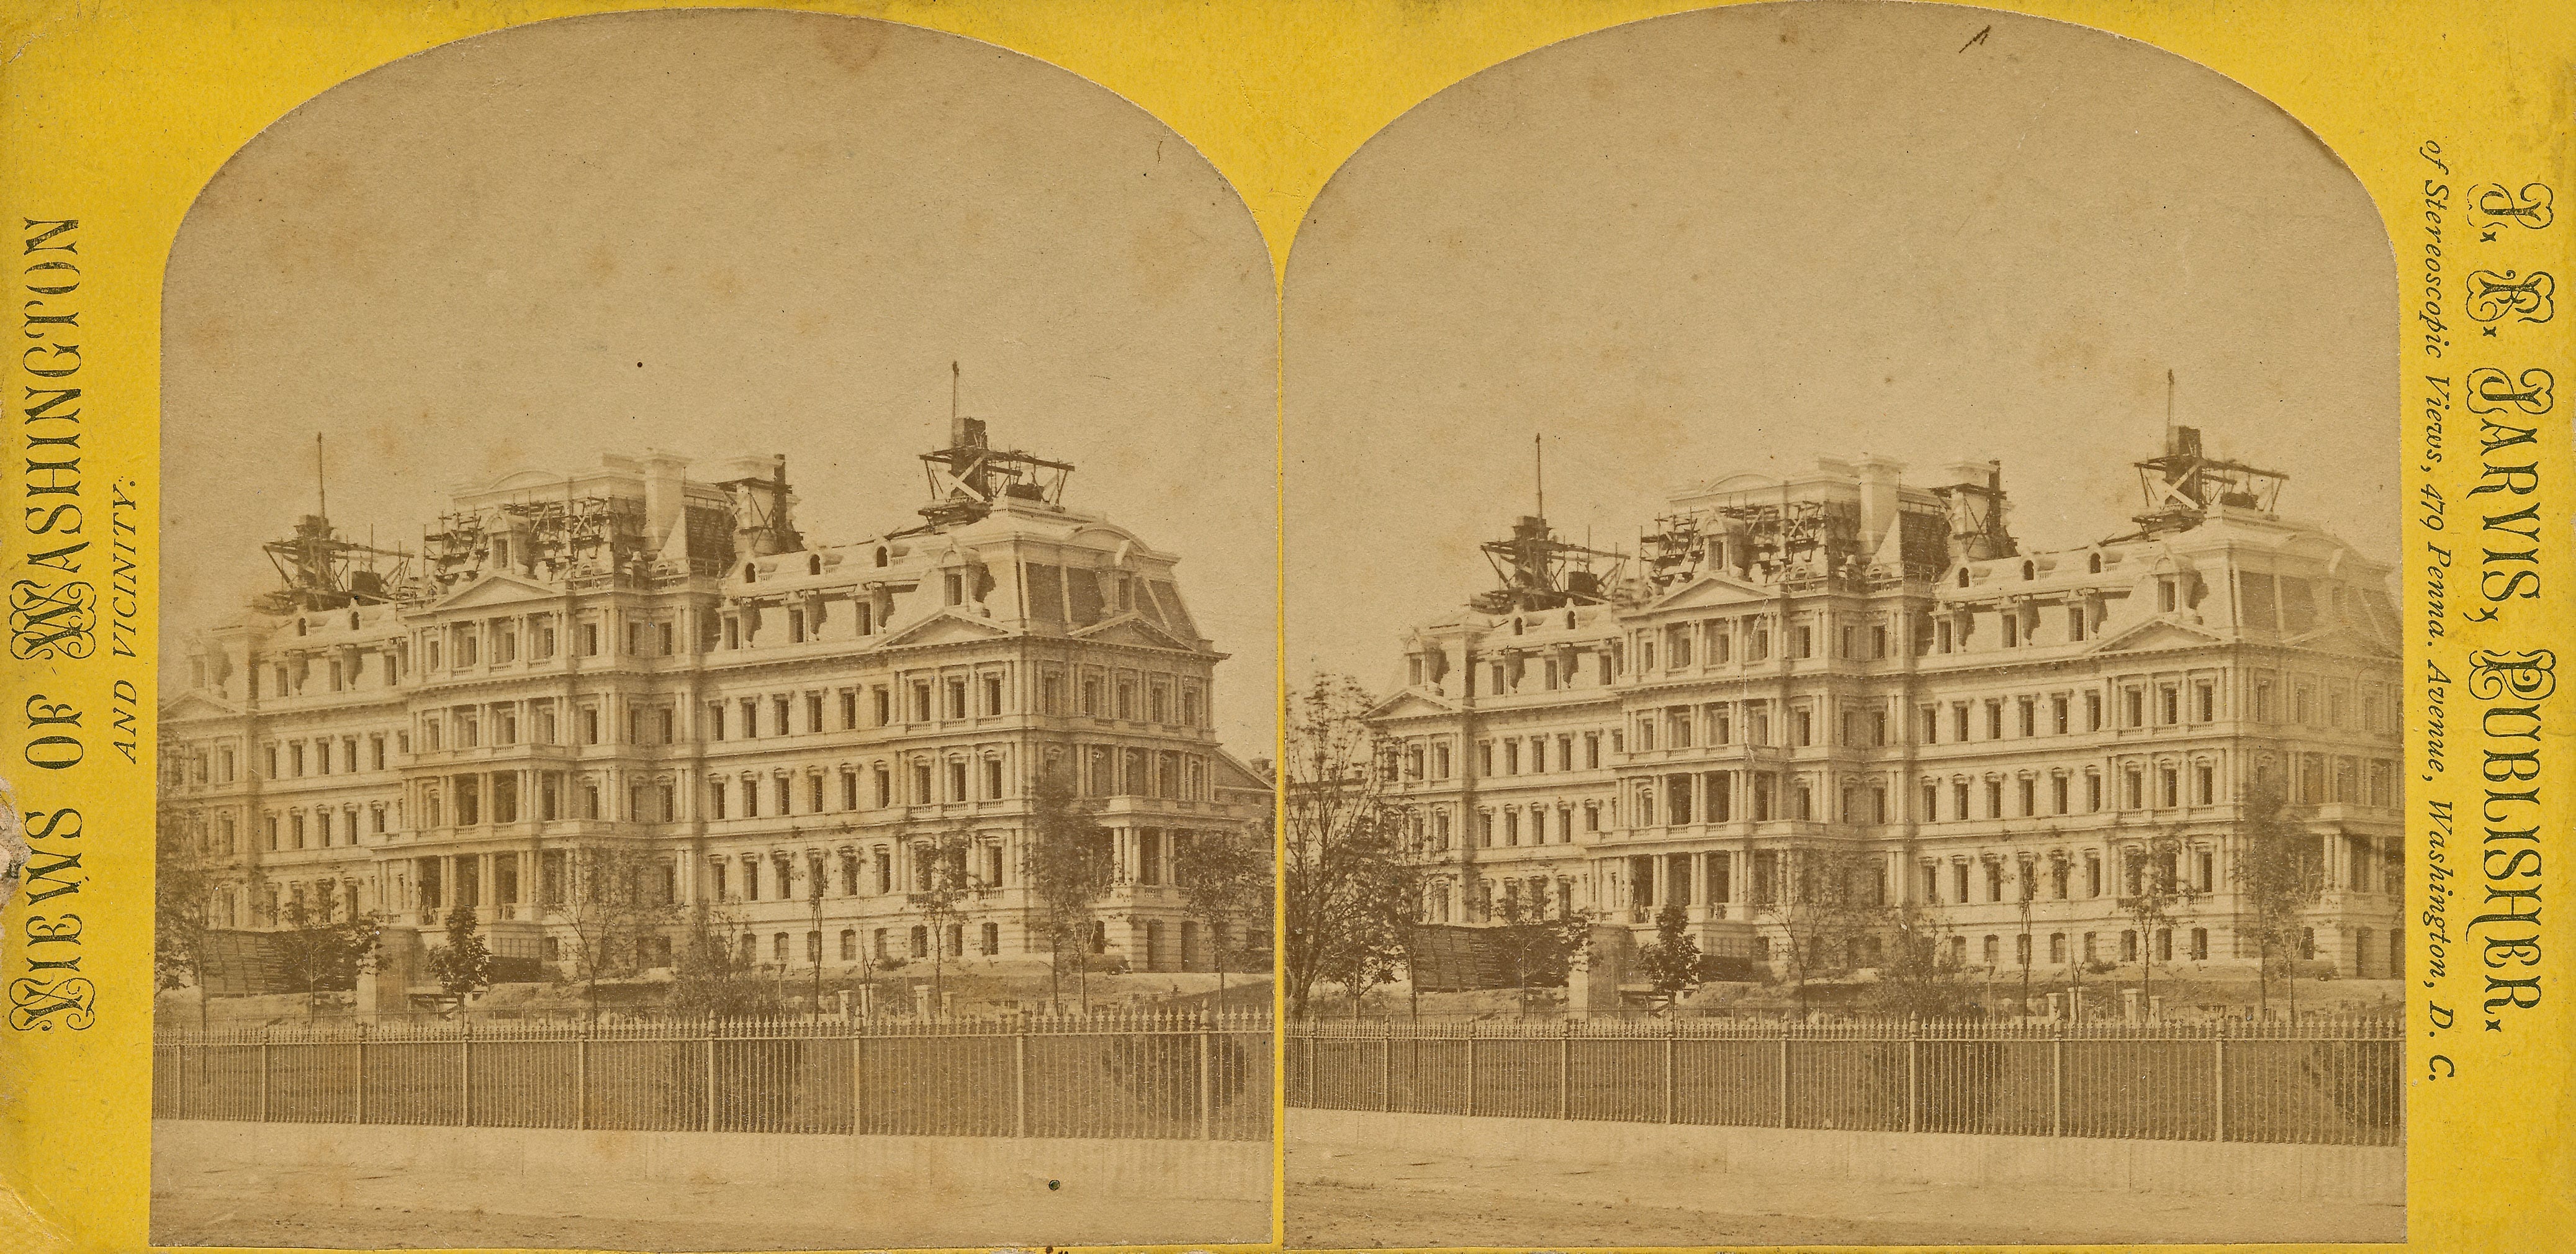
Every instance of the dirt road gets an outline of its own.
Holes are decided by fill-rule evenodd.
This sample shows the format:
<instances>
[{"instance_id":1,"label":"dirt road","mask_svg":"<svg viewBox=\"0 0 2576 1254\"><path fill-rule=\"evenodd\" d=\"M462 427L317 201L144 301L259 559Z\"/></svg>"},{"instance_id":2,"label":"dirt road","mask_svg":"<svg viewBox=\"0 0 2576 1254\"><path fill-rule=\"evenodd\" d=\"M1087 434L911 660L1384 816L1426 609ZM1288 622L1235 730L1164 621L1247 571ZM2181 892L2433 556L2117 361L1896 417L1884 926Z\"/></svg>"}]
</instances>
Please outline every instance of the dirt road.
<instances>
[{"instance_id":1,"label":"dirt road","mask_svg":"<svg viewBox=\"0 0 2576 1254\"><path fill-rule=\"evenodd\" d=\"M1292 1146L1288 1160L1287 1237L1291 1248L1358 1248L1428 1245L1532 1247L1826 1244L1941 1244L2279 1242L2383 1242L2403 1239L2402 1207L2342 1202L2303 1204L2256 1198L2158 1196L2071 1187L1961 1187L1711 1175L1660 1166L1649 1149L1617 1164L1583 1166L1504 1159L1463 1143L1454 1157L1362 1145Z\"/></svg>"}]
</instances>

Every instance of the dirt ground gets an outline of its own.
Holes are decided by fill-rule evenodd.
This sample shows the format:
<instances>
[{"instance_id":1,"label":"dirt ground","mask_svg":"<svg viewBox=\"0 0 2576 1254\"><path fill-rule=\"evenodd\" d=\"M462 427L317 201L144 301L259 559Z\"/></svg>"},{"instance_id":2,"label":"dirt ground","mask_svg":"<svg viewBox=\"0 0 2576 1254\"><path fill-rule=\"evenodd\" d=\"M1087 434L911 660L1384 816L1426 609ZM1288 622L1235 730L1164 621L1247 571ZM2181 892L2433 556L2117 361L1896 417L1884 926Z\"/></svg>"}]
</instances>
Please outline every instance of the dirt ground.
<instances>
[{"instance_id":1,"label":"dirt ground","mask_svg":"<svg viewBox=\"0 0 2576 1254\"><path fill-rule=\"evenodd\" d=\"M766 1188L735 1181L582 1180L579 1186L509 1195L461 1172L371 1170L361 1163L318 1180L304 1170L282 1172L254 1164L167 1160L155 1160L149 1237L155 1246L382 1248L576 1248L647 1251L802 1250L1265 1241L1271 1228L1268 1198L1213 1200L1183 1196L1084 1196L1033 1173L1008 1173L935 1191L855 1179L848 1190Z\"/></svg>"},{"instance_id":2,"label":"dirt ground","mask_svg":"<svg viewBox=\"0 0 2576 1254\"><path fill-rule=\"evenodd\" d=\"M1650 1154L1599 1167L1527 1162L1478 1155L1473 1145L1434 1161L1415 1151L1337 1144L1290 1148L1287 1171L1286 1225L1290 1248L1371 1248L1430 1245L1533 1247L1830 1244L1898 1245L1935 1244L2386 1242L2403 1239L2403 1208L2218 1196L2160 1196L2067 1187L1958 1187L1750 1176L1717 1177L1659 1167Z\"/></svg>"}]
</instances>

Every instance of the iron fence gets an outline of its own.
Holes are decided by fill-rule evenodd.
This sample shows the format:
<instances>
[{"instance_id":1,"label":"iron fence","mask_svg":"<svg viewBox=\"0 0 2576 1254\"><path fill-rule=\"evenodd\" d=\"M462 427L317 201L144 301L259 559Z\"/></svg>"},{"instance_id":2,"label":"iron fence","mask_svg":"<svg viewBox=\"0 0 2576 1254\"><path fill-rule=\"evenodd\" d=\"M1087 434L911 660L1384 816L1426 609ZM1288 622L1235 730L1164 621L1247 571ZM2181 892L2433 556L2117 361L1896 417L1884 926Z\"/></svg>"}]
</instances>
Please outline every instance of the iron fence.
<instances>
[{"instance_id":1,"label":"iron fence","mask_svg":"<svg viewBox=\"0 0 2576 1254\"><path fill-rule=\"evenodd\" d=\"M2394 1146L2403 1138L2402 1022L2395 1020L2109 1024L1957 1022L1872 1022L1808 1025L1719 1020L1469 1020L1310 1021L1292 1024L1286 1044L1288 1105L1327 1109L1791 1128Z\"/></svg>"},{"instance_id":2,"label":"iron fence","mask_svg":"<svg viewBox=\"0 0 2576 1254\"><path fill-rule=\"evenodd\" d=\"M1228 1012L1211 1016L1143 1014L861 1023L825 1020L697 1024L364 1026L165 1032L155 1037L154 1118L538 1128L908 1135L1263 1140L1270 1138L1272 1033L1265 1014Z\"/></svg>"}]
</instances>

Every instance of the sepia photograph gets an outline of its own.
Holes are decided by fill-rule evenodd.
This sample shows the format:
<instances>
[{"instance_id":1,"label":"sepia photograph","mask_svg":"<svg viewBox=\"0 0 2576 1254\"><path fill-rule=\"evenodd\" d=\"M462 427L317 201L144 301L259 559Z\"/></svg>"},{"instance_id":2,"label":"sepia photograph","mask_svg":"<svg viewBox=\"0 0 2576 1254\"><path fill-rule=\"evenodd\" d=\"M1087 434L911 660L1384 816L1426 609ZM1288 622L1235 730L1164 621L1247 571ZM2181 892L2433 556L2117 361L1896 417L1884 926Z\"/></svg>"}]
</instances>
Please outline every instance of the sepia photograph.
<instances>
[{"instance_id":1,"label":"sepia photograph","mask_svg":"<svg viewBox=\"0 0 2576 1254\"><path fill-rule=\"evenodd\" d=\"M2388 1242L2405 1239L2404 967L2397 278L2390 241L2366 189L2316 135L2259 95L2176 54L2071 24L1945 5L1854 2L1740 6L1622 25L1530 52L1452 85L1386 126L1334 175L1299 229L1281 306L1289 715L1283 832L1287 1242L1293 1247Z\"/></svg>"},{"instance_id":2,"label":"sepia photograph","mask_svg":"<svg viewBox=\"0 0 2576 1254\"><path fill-rule=\"evenodd\" d=\"M1267 1242L1272 1221L1275 284L1268 252L1234 190L1168 126L1076 74L956 35L843 16L677 9L540 22L433 48L336 86L267 125L203 188L176 237L164 288L162 581L151 1240L167 1246L578 1247L666 1250Z\"/></svg>"}]
</instances>

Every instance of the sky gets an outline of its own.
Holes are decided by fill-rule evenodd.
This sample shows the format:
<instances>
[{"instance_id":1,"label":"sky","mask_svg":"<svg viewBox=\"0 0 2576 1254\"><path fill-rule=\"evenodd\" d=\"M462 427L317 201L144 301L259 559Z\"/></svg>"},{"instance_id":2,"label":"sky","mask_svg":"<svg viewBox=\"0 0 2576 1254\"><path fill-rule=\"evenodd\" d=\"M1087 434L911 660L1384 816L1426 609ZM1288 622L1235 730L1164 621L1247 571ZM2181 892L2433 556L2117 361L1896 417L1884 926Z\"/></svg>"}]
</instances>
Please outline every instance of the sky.
<instances>
[{"instance_id":1,"label":"sky","mask_svg":"<svg viewBox=\"0 0 2576 1254\"><path fill-rule=\"evenodd\" d=\"M700 459L786 453L806 535L833 544L913 522L927 490L916 454L945 445L955 361L964 412L989 420L994 442L1077 464L1064 503L1104 515L1180 558L1179 581L1201 630L1233 657L1217 669L1220 732L1241 757L1273 752L1275 287L1266 247L1232 188L1170 129L1103 88L1026 57L958 37L851 17L681 10L544 22L433 49L339 85L278 120L231 159L194 204L173 248L164 296L164 640L231 617L275 579L258 547L315 507L314 434L323 433L331 516L346 536L414 547L453 489L522 469L594 468L602 452L665 448Z\"/></svg>"},{"instance_id":2,"label":"sky","mask_svg":"<svg viewBox=\"0 0 2576 1254\"><path fill-rule=\"evenodd\" d=\"M2141 506L2133 461L2159 453L2168 408L2217 450L2289 474L2280 512L2325 526L2375 559L2394 561L2398 542L2398 343L2393 252L2368 194L2296 120L2222 76L2150 46L2070 25L1948 5L1824 4L1742 6L1618 26L1526 54L1442 91L1377 134L1330 180L1294 239L1282 312L1289 675L1344 670L1381 689L1393 682L1402 628L1454 612L1493 578L1476 546L1534 508L1533 436L1545 436L1547 509L1561 536L1629 549L1676 485L1872 453L1906 462L1913 483L1958 460L1997 458L2025 547L2070 547L2120 532Z\"/></svg>"}]
</instances>

